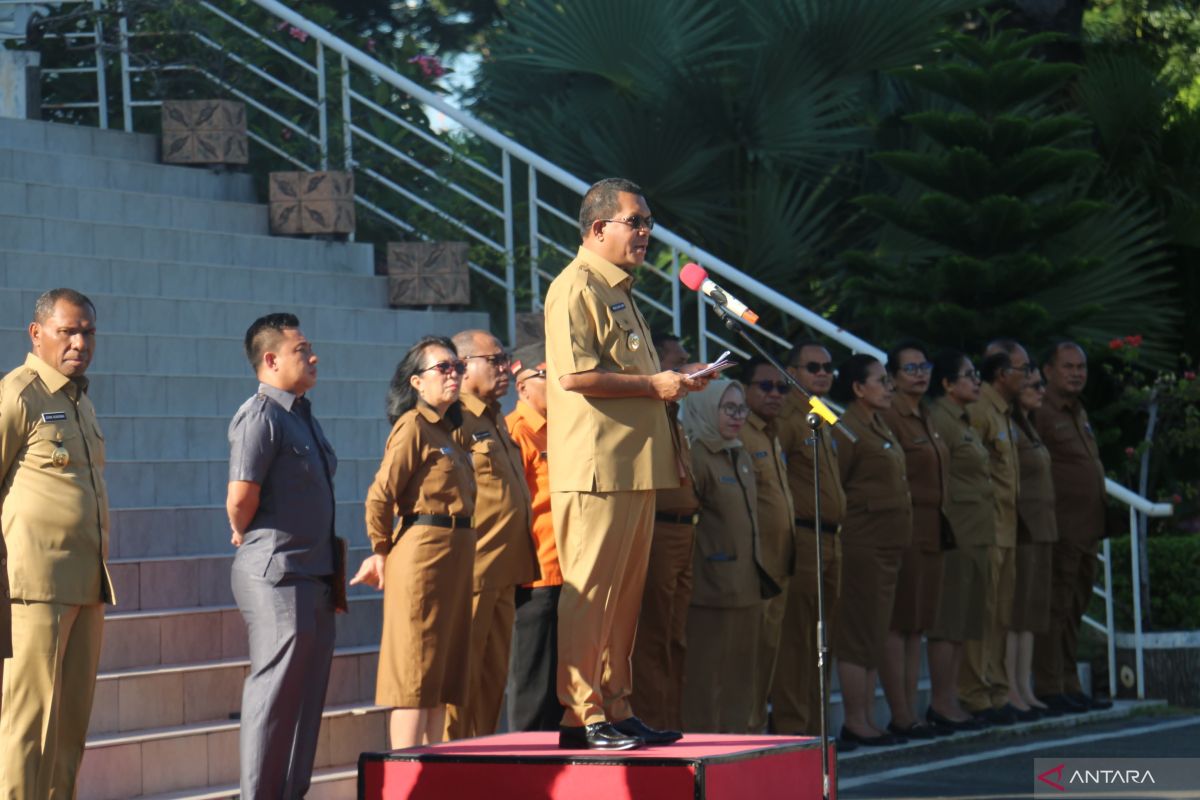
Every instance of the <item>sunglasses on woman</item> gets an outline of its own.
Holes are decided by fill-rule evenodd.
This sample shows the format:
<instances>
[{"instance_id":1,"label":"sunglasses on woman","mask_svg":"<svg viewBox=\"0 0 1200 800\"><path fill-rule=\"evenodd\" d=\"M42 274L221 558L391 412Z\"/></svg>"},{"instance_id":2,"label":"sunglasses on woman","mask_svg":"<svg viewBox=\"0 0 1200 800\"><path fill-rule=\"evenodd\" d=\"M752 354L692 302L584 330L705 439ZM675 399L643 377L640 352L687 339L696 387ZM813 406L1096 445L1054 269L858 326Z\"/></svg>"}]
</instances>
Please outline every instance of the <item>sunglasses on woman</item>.
<instances>
[{"instance_id":1,"label":"sunglasses on woman","mask_svg":"<svg viewBox=\"0 0 1200 800\"><path fill-rule=\"evenodd\" d=\"M453 373L459 376L465 375L466 369L466 365L463 361L458 360L454 361L441 361L428 366L418 371L421 373L434 370L445 376L449 376Z\"/></svg>"}]
</instances>

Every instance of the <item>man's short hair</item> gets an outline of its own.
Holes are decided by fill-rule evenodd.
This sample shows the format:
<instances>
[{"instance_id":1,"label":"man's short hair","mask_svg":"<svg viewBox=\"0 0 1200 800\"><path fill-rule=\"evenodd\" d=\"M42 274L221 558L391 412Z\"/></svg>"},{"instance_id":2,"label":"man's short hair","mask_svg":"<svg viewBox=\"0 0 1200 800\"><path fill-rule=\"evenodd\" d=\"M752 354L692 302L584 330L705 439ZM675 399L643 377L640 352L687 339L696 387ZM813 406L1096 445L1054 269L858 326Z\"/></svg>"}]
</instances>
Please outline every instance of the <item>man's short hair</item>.
<instances>
[{"instance_id":1,"label":"man's short hair","mask_svg":"<svg viewBox=\"0 0 1200 800\"><path fill-rule=\"evenodd\" d=\"M681 343L681 337L678 336L671 332L660 329L651 329L651 342L656 351L660 352L664 346L671 342Z\"/></svg>"},{"instance_id":2,"label":"man's short hair","mask_svg":"<svg viewBox=\"0 0 1200 800\"><path fill-rule=\"evenodd\" d=\"M1043 356L1043 364L1051 366L1056 366L1058 356L1061 350L1068 347L1076 348L1086 356L1086 350L1079 344L1071 339L1063 338L1052 339Z\"/></svg>"},{"instance_id":3,"label":"man's short hair","mask_svg":"<svg viewBox=\"0 0 1200 800\"><path fill-rule=\"evenodd\" d=\"M791 348L788 352L785 364L790 367L796 367L800 366L799 362L800 354L805 347L817 347L825 350L830 353L829 347L824 343L816 339L810 338L802 338L794 341Z\"/></svg>"},{"instance_id":4,"label":"man's short hair","mask_svg":"<svg viewBox=\"0 0 1200 800\"><path fill-rule=\"evenodd\" d=\"M1015 339L1006 337L994 339L987 343L984 353L1002 352L1011 356L1016 353L1018 349L1023 349L1022 345Z\"/></svg>"},{"instance_id":5,"label":"man's short hair","mask_svg":"<svg viewBox=\"0 0 1200 800\"><path fill-rule=\"evenodd\" d=\"M753 379L753 377L758 368L765 365L774 369L774 365L760 355L753 355L741 364L738 374L742 383L748 385Z\"/></svg>"},{"instance_id":6,"label":"man's short hair","mask_svg":"<svg viewBox=\"0 0 1200 800\"><path fill-rule=\"evenodd\" d=\"M277 344L285 329L298 329L300 325L298 319L294 314L283 312L278 312L263 316L255 320L247 330L244 340L245 353L252 367L256 372L264 354Z\"/></svg>"},{"instance_id":7,"label":"man's short hair","mask_svg":"<svg viewBox=\"0 0 1200 800\"><path fill-rule=\"evenodd\" d=\"M75 290L68 288L56 288L47 291L40 295L35 302L34 309L34 321L40 324L44 322L53 315L56 304L61 300L78 307L90 309L94 318L96 314L96 308L92 301L85 295Z\"/></svg>"},{"instance_id":8,"label":"man's short hair","mask_svg":"<svg viewBox=\"0 0 1200 800\"><path fill-rule=\"evenodd\" d=\"M984 358L979 368L981 380L985 382L991 383L998 379L1001 372L1012 367L1012 360L1010 354L1002 349L1000 349Z\"/></svg>"},{"instance_id":9,"label":"man's short hair","mask_svg":"<svg viewBox=\"0 0 1200 800\"><path fill-rule=\"evenodd\" d=\"M618 212L620 207L619 194L626 193L644 196L642 188L629 180L618 178L605 178L593 184L583 197L579 215L579 226L582 239L586 239L595 220L608 219Z\"/></svg>"}]
</instances>

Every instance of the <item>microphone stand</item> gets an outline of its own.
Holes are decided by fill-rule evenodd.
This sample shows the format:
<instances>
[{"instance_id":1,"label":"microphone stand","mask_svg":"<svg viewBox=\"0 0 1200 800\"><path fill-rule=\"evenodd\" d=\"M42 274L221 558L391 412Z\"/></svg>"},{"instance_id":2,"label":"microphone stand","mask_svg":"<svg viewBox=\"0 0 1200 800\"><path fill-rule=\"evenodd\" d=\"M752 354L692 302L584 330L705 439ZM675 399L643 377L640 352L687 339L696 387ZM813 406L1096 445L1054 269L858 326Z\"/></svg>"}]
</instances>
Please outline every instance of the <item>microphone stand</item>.
<instances>
[{"instance_id":1,"label":"microphone stand","mask_svg":"<svg viewBox=\"0 0 1200 800\"><path fill-rule=\"evenodd\" d=\"M813 468L815 547L817 572L818 623L817 630L819 689L821 699L820 718L820 731L822 774L822 800L829 800L831 784L830 777L828 717L829 709L829 689L826 678L828 659L828 650L824 588L824 569L821 530L820 453L824 418L814 407L807 415L806 421L813 433ZM781 374L789 384L812 402L815 398L788 373L782 364L745 331L745 324L721 303L714 303L714 310L729 330L736 333ZM836 427L853 442L858 438L835 417L831 424Z\"/></svg>"}]
</instances>

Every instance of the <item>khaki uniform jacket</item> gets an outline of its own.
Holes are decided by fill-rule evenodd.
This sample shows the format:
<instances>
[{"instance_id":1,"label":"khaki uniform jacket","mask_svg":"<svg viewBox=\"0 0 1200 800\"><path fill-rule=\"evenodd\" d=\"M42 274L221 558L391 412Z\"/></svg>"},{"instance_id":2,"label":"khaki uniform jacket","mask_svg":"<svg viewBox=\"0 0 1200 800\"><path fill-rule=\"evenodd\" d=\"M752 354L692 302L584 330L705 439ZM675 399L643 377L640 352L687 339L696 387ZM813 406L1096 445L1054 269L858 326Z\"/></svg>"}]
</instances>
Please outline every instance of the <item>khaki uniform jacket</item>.
<instances>
[{"instance_id":1,"label":"khaki uniform jacket","mask_svg":"<svg viewBox=\"0 0 1200 800\"><path fill-rule=\"evenodd\" d=\"M0 525L7 548L7 569L12 599L79 605L116 602L106 564L109 541L109 505L103 474L105 459L104 441L94 408L86 393L86 383L71 380L31 353L23 365L0 379ZM61 459L61 449L66 449L67 461Z\"/></svg>"},{"instance_id":2,"label":"khaki uniform jacket","mask_svg":"<svg viewBox=\"0 0 1200 800\"><path fill-rule=\"evenodd\" d=\"M936 552L942 548L942 523L949 467L949 451L938 432L933 428L927 407L921 404L914 410L896 394L891 409L880 414L885 423L898 439L906 460L906 470L913 507L913 544L928 552Z\"/></svg>"},{"instance_id":3,"label":"khaki uniform jacket","mask_svg":"<svg viewBox=\"0 0 1200 800\"><path fill-rule=\"evenodd\" d=\"M562 389L560 377L598 369L619 374L648 376L662 371L645 321L636 306L631 291L632 275L581 246L576 257L551 283L545 302L548 424L548 458L555 466L551 473L551 492L614 492L678 487L680 474L679 448L664 402L651 398L595 398Z\"/></svg>"},{"instance_id":4,"label":"khaki uniform jacket","mask_svg":"<svg viewBox=\"0 0 1200 800\"><path fill-rule=\"evenodd\" d=\"M416 514L432 514L471 517L475 509L475 479L470 458L453 437L450 415L441 418L433 408L419 402L417 406L404 414L396 421L388 437L382 462L367 493L365 504L366 529L374 553L385 555L391 551L393 542L403 530L396 518Z\"/></svg>"},{"instance_id":5,"label":"khaki uniform jacket","mask_svg":"<svg viewBox=\"0 0 1200 800\"><path fill-rule=\"evenodd\" d=\"M1018 442L1018 457L1020 469L1020 492L1018 504L1018 539L1022 542L1054 542L1058 539L1055 515L1055 495L1050 454L1027 417L1017 421L1023 435Z\"/></svg>"},{"instance_id":6,"label":"khaki uniform jacket","mask_svg":"<svg viewBox=\"0 0 1200 800\"><path fill-rule=\"evenodd\" d=\"M1105 476L1094 434L1085 411L1079 402L1058 396L1048 390L1042 407L1034 416L1035 427L1051 456L1056 503L1057 530L1060 540L1087 545L1093 544L1105 536L1106 499Z\"/></svg>"},{"instance_id":7,"label":"khaki uniform jacket","mask_svg":"<svg viewBox=\"0 0 1200 800\"><path fill-rule=\"evenodd\" d=\"M797 519L815 520L815 503L813 481L813 464L814 438L806 419L809 408L807 399L794 389L789 394L779 417L776 421L777 431L786 461L788 480ZM837 441L828 427L822 431L820 459L821 513L823 530L833 532L845 518L847 503L838 465L839 457Z\"/></svg>"},{"instance_id":8,"label":"khaki uniform jacket","mask_svg":"<svg viewBox=\"0 0 1200 800\"><path fill-rule=\"evenodd\" d=\"M757 491L757 513L762 566L778 584L794 573L796 565L795 540L795 512L789 487L786 467L774 424L751 412L739 435L754 468Z\"/></svg>"},{"instance_id":9,"label":"khaki uniform jacket","mask_svg":"<svg viewBox=\"0 0 1200 800\"><path fill-rule=\"evenodd\" d=\"M743 447L713 450L702 441L692 442L692 465L702 506L693 551L693 585L691 604L704 607L735 608L757 605L763 598L758 538L756 485L750 459Z\"/></svg>"},{"instance_id":10,"label":"khaki uniform jacket","mask_svg":"<svg viewBox=\"0 0 1200 800\"><path fill-rule=\"evenodd\" d=\"M460 399L463 409L463 423L453 434L458 445L470 454L475 472L476 492L474 526L478 535L474 575L474 591L527 584L541 576L532 535L531 516L532 500L525 478L520 448L511 438L497 403L487 404L477 397L463 393Z\"/></svg>"},{"instance_id":11,"label":"khaki uniform jacket","mask_svg":"<svg viewBox=\"0 0 1200 800\"><path fill-rule=\"evenodd\" d=\"M835 427L833 435L838 439L839 467L847 499L847 514L842 530L843 540L847 546L883 548L906 548L912 542L912 501L908 486L905 458L898 439L878 415L867 410L859 402L850 403L842 422L860 438L853 444Z\"/></svg>"},{"instance_id":12,"label":"khaki uniform jacket","mask_svg":"<svg viewBox=\"0 0 1200 800\"><path fill-rule=\"evenodd\" d=\"M967 410L943 395L929 406L929 420L947 446L949 453L949 466L945 512L957 547L989 546L995 543L995 517L990 458L987 449L970 423Z\"/></svg>"},{"instance_id":13,"label":"khaki uniform jacket","mask_svg":"<svg viewBox=\"0 0 1200 800\"><path fill-rule=\"evenodd\" d=\"M656 511L666 512L682 515L695 513L700 508L700 501L696 494L692 462L691 446L676 415L678 406L671 403L671 423L675 431L682 450L684 474L680 479L680 485L676 488L659 489L656 493Z\"/></svg>"},{"instance_id":14,"label":"khaki uniform jacket","mask_svg":"<svg viewBox=\"0 0 1200 800\"><path fill-rule=\"evenodd\" d=\"M1001 397L991 384L985 382L981 388L981 399L966 407L970 421L989 453L995 518L995 545L1005 548L1015 547L1017 527L1017 507L1020 479L1017 451L1018 432L1013 422L1011 405Z\"/></svg>"}]
</instances>

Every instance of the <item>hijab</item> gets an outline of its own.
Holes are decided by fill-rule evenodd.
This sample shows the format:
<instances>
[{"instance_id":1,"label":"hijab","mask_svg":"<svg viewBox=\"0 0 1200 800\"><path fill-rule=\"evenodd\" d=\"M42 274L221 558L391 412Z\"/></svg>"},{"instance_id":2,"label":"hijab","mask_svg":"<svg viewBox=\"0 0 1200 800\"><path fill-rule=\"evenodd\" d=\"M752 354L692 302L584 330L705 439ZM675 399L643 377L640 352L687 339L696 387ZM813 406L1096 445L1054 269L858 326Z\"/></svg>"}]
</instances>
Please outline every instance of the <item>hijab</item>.
<instances>
[{"instance_id":1,"label":"hijab","mask_svg":"<svg viewBox=\"0 0 1200 800\"><path fill-rule=\"evenodd\" d=\"M688 394L683 401L683 425L691 442L703 442L711 451L730 450L743 446L739 439L728 440L719 434L718 423L719 408L728 389L735 386L741 390L744 398L744 390L740 383L727 379L719 378L711 381L703 391Z\"/></svg>"}]
</instances>

